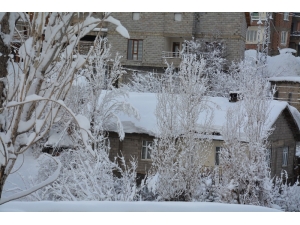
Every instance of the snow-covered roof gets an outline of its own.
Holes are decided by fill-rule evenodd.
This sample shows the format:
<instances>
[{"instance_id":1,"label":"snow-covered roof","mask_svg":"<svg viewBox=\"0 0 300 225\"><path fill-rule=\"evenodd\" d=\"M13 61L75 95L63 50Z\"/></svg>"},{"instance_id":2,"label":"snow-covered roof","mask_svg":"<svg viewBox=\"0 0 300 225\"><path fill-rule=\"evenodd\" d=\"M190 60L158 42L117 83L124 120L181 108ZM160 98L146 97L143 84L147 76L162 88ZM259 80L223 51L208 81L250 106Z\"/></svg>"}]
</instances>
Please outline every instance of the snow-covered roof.
<instances>
[{"instance_id":1,"label":"snow-covered roof","mask_svg":"<svg viewBox=\"0 0 300 225\"><path fill-rule=\"evenodd\" d=\"M270 81L275 81L273 82L280 81L285 81L292 82L296 82L300 83L300 76L282 76L278 77L271 77L267 79Z\"/></svg>"},{"instance_id":2,"label":"snow-covered roof","mask_svg":"<svg viewBox=\"0 0 300 225\"><path fill-rule=\"evenodd\" d=\"M295 56L291 54L286 54L294 51L290 49L282 49L279 51L281 51L280 55L272 56L267 56L267 70L269 77L276 77L278 76L283 77L281 76L288 77L300 77L300 57L295 57ZM257 53L256 50L246 50L245 53L245 59L249 61L255 61Z\"/></svg>"},{"instance_id":3,"label":"snow-covered roof","mask_svg":"<svg viewBox=\"0 0 300 225\"><path fill-rule=\"evenodd\" d=\"M158 133L156 122L156 118L155 113L157 100L156 99L156 93L144 93L130 92L127 100L131 105L137 109L140 114L140 120L128 116L124 114L118 114L119 117L124 127L124 133L143 133L148 134L153 136ZM205 130L208 132L216 132L221 134L222 129L225 124L226 120L226 115L227 111L237 103L229 102L228 98L220 97L206 97L207 104L212 110L213 114L213 118L209 127L209 131ZM287 102L272 100L270 106L270 112L268 121L266 123L266 129L271 128L283 110L287 107L291 112L299 128L300 128L300 113L293 106L289 106ZM198 121L199 124L204 124L209 114L208 110L201 112ZM117 131L117 128L110 127L110 131ZM220 139L221 135L217 137Z\"/></svg>"},{"instance_id":4,"label":"snow-covered roof","mask_svg":"<svg viewBox=\"0 0 300 225\"><path fill-rule=\"evenodd\" d=\"M291 53L296 53L298 52L294 49L290 48L284 48L279 50L280 54Z\"/></svg>"}]
</instances>

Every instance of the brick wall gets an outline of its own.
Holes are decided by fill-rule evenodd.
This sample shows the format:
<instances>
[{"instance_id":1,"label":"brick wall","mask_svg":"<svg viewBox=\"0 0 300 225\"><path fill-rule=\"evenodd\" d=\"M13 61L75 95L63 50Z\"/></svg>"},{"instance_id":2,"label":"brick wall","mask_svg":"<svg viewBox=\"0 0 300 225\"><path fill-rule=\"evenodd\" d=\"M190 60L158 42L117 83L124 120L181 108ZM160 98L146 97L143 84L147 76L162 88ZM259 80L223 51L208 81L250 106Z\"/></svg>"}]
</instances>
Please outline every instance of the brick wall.
<instances>
[{"instance_id":1,"label":"brick wall","mask_svg":"<svg viewBox=\"0 0 300 225\"><path fill-rule=\"evenodd\" d=\"M205 13L198 13L198 16L196 26L195 37L202 38L210 40L216 38L225 40L227 48L227 54L228 54L227 58L229 61L242 59L244 58L245 42L247 25L246 22L245 13L241 12L230 13L222 12L214 13L209 12Z\"/></svg>"},{"instance_id":2,"label":"brick wall","mask_svg":"<svg viewBox=\"0 0 300 225\"><path fill-rule=\"evenodd\" d=\"M127 39L124 38L115 31L116 26L112 24L108 24L108 31L107 36L109 41L112 45L112 56L118 51L123 57L122 63L124 66L161 68L166 66L162 57L162 51L172 51L170 45L172 37L173 38L181 39L180 43L182 43L184 39L191 39L193 35L199 38L207 38L211 39L217 35L220 39L225 40L228 54L227 58L229 61L242 59L244 56L245 45L246 25L245 13L182 13L182 21L174 21L174 13L140 13L140 20L133 20L131 11L128 13L112 13L112 16L121 21L122 25L128 30L131 39L143 39L143 58L139 61L127 60Z\"/></svg>"},{"instance_id":3,"label":"brick wall","mask_svg":"<svg viewBox=\"0 0 300 225\"><path fill-rule=\"evenodd\" d=\"M273 13L273 19L271 25L271 38L270 51L270 55L277 55L279 54L278 47L281 48L287 48L289 47L290 31L291 31L292 17L290 13L289 20L287 21L288 20L284 20L284 17L283 12L279 12L277 13ZM281 44L281 32L283 31L288 31L288 35L286 44Z\"/></svg>"}]
</instances>

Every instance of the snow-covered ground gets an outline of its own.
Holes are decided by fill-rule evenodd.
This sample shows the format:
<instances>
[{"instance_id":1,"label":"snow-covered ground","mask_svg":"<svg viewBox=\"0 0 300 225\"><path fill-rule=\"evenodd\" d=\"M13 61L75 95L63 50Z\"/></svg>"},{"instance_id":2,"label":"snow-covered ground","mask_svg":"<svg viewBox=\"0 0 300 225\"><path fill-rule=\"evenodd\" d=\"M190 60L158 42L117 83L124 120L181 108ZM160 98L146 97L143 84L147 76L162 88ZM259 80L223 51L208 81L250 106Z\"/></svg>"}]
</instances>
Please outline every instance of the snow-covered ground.
<instances>
[{"instance_id":1,"label":"snow-covered ground","mask_svg":"<svg viewBox=\"0 0 300 225\"><path fill-rule=\"evenodd\" d=\"M114 202L104 201L100 202L94 201L66 202L68 201L60 202L42 201L28 202L16 200L0 205L0 212L276 212L280 211L274 208L269 208L257 206L245 205L198 202L148 202L144 201L136 202ZM6 190L10 190L18 187L24 190L25 189L29 188L28 183L27 183L31 176L37 175L38 169L38 165L37 161L31 152L29 151L25 153L24 162L22 157L20 157L15 165L15 169L19 171L9 176L4 188ZM5 191L2 197L7 197L14 193ZM26 181L27 185L24 182Z\"/></svg>"},{"instance_id":2,"label":"snow-covered ground","mask_svg":"<svg viewBox=\"0 0 300 225\"><path fill-rule=\"evenodd\" d=\"M21 202L15 201L0 205L0 211L3 212L281 212L276 209L263 207L259 206L245 205L231 204L213 203L197 202L148 202L144 201L136 202L114 202L104 201L100 202L94 201L66 202L52 202L48 201L30 202Z\"/></svg>"}]
</instances>

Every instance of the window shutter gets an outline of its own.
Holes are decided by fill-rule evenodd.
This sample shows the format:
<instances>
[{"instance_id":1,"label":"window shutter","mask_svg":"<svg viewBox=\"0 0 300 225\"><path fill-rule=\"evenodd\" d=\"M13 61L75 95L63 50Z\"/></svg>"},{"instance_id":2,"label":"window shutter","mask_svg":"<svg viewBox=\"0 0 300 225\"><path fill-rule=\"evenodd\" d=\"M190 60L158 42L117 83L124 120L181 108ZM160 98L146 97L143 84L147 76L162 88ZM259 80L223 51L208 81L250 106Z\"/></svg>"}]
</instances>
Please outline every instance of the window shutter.
<instances>
[{"instance_id":1,"label":"window shutter","mask_svg":"<svg viewBox=\"0 0 300 225\"><path fill-rule=\"evenodd\" d=\"M128 55L127 54L127 59L132 60L132 40L128 40L128 47L127 51Z\"/></svg>"}]
</instances>

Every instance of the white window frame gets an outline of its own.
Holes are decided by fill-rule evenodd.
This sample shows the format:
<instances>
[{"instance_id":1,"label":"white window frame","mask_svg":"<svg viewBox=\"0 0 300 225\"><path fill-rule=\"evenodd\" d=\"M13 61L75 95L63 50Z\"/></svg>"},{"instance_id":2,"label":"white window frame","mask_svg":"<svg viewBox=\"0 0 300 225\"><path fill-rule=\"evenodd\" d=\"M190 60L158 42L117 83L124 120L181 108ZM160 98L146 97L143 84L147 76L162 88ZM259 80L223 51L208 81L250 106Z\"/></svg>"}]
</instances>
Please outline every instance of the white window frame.
<instances>
[{"instance_id":1,"label":"white window frame","mask_svg":"<svg viewBox=\"0 0 300 225\"><path fill-rule=\"evenodd\" d=\"M249 27L246 34L246 44L257 44L259 39L262 44L264 37L264 30L258 30L258 27L256 26L251 26L253 27ZM263 34L260 34L261 33Z\"/></svg>"},{"instance_id":2,"label":"white window frame","mask_svg":"<svg viewBox=\"0 0 300 225\"><path fill-rule=\"evenodd\" d=\"M266 12L251 12L250 14L252 22L254 20L259 20L259 18L262 20L266 20Z\"/></svg>"},{"instance_id":3,"label":"white window frame","mask_svg":"<svg viewBox=\"0 0 300 225\"><path fill-rule=\"evenodd\" d=\"M289 148L288 147L284 147L282 151L282 167L287 167L288 165L288 152Z\"/></svg>"},{"instance_id":4,"label":"white window frame","mask_svg":"<svg viewBox=\"0 0 300 225\"><path fill-rule=\"evenodd\" d=\"M182 13L174 13L174 21L178 21L178 22L182 21Z\"/></svg>"},{"instance_id":5,"label":"white window frame","mask_svg":"<svg viewBox=\"0 0 300 225\"><path fill-rule=\"evenodd\" d=\"M220 153L221 147L216 147L215 150L215 165L217 165L217 167L220 163Z\"/></svg>"},{"instance_id":6,"label":"white window frame","mask_svg":"<svg viewBox=\"0 0 300 225\"><path fill-rule=\"evenodd\" d=\"M152 147L153 143L152 141L148 141L144 140L143 139L142 144L141 159L144 160L151 160L151 158L150 154L151 150L150 147Z\"/></svg>"},{"instance_id":7,"label":"white window frame","mask_svg":"<svg viewBox=\"0 0 300 225\"><path fill-rule=\"evenodd\" d=\"M133 12L132 15L132 19L135 20L139 20L140 18L140 12Z\"/></svg>"},{"instance_id":8,"label":"white window frame","mask_svg":"<svg viewBox=\"0 0 300 225\"><path fill-rule=\"evenodd\" d=\"M289 21L289 12L284 12L284 19L285 21Z\"/></svg>"},{"instance_id":9,"label":"white window frame","mask_svg":"<svg viewBox=\"0 0 300 225\"><path fill-rule=\"evenodd\" d=\"M281 31L281 43L280 41L281 45L286 45L287 41L288 31Z\"/></svg>"}]
</instances>

